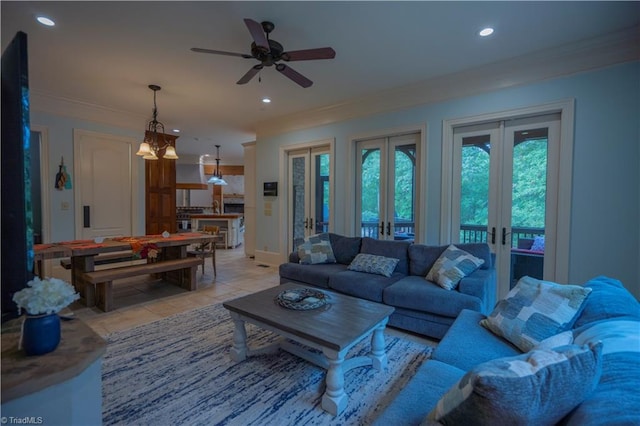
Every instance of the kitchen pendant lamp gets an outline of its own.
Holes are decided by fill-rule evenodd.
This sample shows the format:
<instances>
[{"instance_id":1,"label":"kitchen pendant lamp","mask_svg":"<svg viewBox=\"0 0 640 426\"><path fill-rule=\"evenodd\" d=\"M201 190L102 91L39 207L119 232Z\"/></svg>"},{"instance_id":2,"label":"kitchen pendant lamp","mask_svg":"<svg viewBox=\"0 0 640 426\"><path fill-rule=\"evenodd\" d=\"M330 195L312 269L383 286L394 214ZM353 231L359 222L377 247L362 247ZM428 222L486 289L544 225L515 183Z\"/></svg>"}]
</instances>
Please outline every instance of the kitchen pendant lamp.
<instances>
[{"instance_id":1,"label":"kitchen pendant lamp","mask_svg":"<svg viewBox=\"0 0 640 426\"><path fill-rule=\"evenodd\" d=\"M154 93L153 119L148 123L147 130L145 133L144 141L140 144L139 149L136 155L141 156L146 160L158 160L159 158L170 159L174 160L179 158L173 146L165 140L164 134L165 132L164 125L157 120L156 92L162 89L157 85L150 85L148 86ZM164 155L160 155L162 150L164 150Z\"/></svg>"},{"instance_id":2,"label":"kitchen pendant lamp","mask_svg":"<svg viewBox=\"0 0 640 426\"><path fill-rule=\"evenodd\" d=\"M227 182L224 180L220 171L219 163L220 161L219 155L219 151L220 145L215 145L217 150L216 157L216 168L213 175L212 176L207 182L215 185L227 185Z\"/></svg>"}]
</instances>

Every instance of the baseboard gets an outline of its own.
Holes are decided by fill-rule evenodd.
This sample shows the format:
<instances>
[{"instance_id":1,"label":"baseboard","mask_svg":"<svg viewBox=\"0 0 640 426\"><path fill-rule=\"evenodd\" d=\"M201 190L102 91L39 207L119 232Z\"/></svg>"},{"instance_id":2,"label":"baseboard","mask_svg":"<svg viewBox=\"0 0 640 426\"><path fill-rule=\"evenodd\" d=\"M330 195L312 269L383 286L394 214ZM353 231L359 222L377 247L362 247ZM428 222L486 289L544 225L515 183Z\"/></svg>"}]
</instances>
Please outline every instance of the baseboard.
<instances>
[{"instance_id":1,"label":"baseboard","mask_svg":"<svg viewBox=\"0 0 640 426\"><path fill-rule=\"evenodd\" d=\"M285 262L281 254L277 252L271 252L259 250L255 250L255 260L256 264L264 264L270 266L276 267Z\"/></svg>"}]
</instances>

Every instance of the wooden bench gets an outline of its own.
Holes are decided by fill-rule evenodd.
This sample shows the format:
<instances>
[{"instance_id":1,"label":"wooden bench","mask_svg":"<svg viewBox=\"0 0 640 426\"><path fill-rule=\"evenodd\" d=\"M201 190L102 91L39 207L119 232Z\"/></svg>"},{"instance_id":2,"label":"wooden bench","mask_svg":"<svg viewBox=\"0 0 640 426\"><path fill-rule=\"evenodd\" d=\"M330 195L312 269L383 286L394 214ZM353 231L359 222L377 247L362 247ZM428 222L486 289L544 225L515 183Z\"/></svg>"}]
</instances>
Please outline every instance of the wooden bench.
<instances>
[{"instance_id":1,"label":"wooden bench","mask_svg":"<svg viewBox=\"0 0 640 426\"><path fill-rule=\"evenodd\" d=\"M90 272L87 272L82 275L83 280L86 284L85 293L85 299L88 307L97 305L102 311L107 312L113 308L113 280L148 274L160 273L172 271L179 271L178 280L182 288L192 291L196 289L196 273L197 267L201 264L201 260L197 258L184 258L163 261L155 263L151 263L121 267Z\"/></svg>"},{"instance_id":2,"label":"wooden bench","mask_svg":"<svg viewBox=\"0 0 640 426\"><path fill-rule=\"evenodd\" d=\"M121 252L104 254L100 254L95 257L94 262L95 266L100 265L117 263L131 261L140 260L131 250L126 252ZM71 270L71 258L64 258L60 260L60 264L63 268L67 270Z\"/></svg>"}]
</instances>

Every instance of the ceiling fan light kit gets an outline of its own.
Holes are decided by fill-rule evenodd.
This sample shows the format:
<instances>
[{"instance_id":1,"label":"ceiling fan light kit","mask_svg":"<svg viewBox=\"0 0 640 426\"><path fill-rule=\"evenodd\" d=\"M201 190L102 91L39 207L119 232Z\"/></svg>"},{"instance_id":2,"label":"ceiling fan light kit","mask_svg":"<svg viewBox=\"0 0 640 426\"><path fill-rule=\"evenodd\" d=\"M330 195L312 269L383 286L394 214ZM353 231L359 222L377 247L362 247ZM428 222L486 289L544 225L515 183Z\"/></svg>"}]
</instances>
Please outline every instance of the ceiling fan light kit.
<instances>
[{"instance_id":1,"label":"ceiling fan light kit","mask_svg":"<svg viewBox=\"0 0 640 426\"><path fill-rule=\"evenodd\" d=\"M280 43L269 38L269 34L274 30L275 26L272 22L266 21L259 23L251 19L245 18L244 21L253 39L251 46L251 55L247 54L198 48L191 48L193 52L242 57L246 59L257 59L260 63L250 68L248 72L238 80L236 84L245 84L252 80L263 68L275 65L276 70L305 89L314 83L309 79L282 62L324 59L335 59L336 52L330 47L307 49L287 52Z\"/></svg>"},{"instance_id":2,"label":"ceiling fan light kit","mask_svg":"<svg viewBox=\"0 0 640 426\"><path fill-rule=\"evenodd\" d=\"M143 142L140 144L139 149L136 155L141 156L146 160L158 160L160 157L160 151L164 149L164 154L161 158L174 160L179 158L173 146L165 140L164 135L165 131L164 126L161 122L157 121L157 114L156 95L157 91L161 90L160 86L154 84L147 86L153 91L154 95L153 119L148 123Z\"/></svg>"}]
</instances>

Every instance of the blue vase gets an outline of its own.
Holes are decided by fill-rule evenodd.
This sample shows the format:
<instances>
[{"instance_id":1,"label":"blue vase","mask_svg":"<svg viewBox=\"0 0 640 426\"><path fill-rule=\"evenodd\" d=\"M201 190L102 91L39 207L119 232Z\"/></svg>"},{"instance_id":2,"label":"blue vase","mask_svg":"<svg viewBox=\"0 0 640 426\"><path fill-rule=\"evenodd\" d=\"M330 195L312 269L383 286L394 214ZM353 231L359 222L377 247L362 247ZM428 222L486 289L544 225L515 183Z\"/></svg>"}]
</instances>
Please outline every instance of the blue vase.
<instances>
[{"instance_id":1,"label":"blue vase","mask_svg":"<svg viewBox=\"0 0 640 426\"><path fill-rule=\"evenodd\" d=\"M60 319L57 313L52 314L34 315L27 315L24 322L22 334L22 347L27 355L41 355L55 350L60 341L61 333Z\"/></svg>"}]
</instances>

